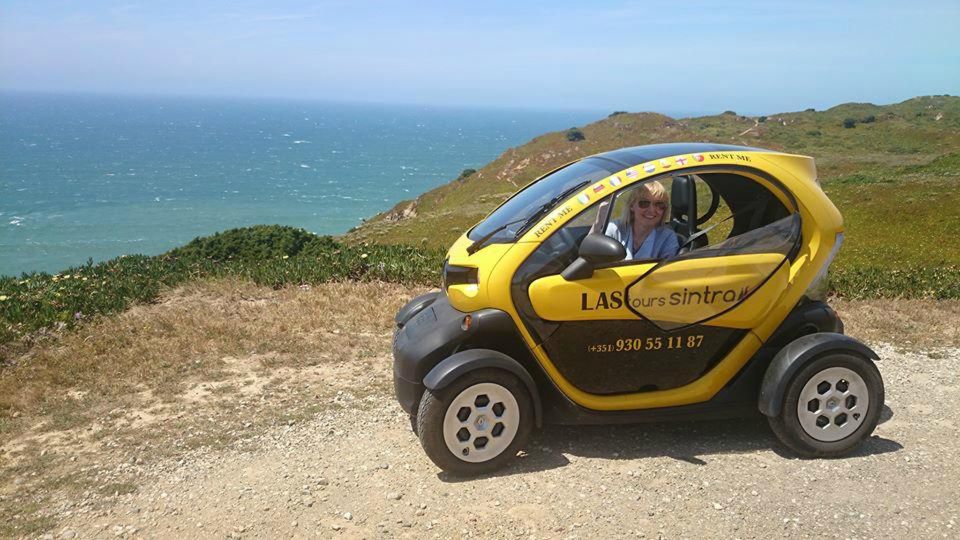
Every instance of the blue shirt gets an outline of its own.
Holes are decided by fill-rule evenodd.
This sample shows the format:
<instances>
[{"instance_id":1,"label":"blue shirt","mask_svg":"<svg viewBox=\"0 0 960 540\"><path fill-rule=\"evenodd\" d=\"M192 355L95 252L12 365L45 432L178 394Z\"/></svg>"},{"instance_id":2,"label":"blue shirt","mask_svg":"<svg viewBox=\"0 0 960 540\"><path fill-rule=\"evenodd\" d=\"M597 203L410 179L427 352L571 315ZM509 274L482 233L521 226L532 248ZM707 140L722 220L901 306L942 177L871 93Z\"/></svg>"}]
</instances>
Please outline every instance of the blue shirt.
<instances>
[{"instance_id":1,"label":"blue shirt","mask_svg":"<svg viewBox=\"0 0 960 540\"><path fill-rule=\"evenodd\" d=\"M661 259L675 256L679 250L679 243L677 235L669 227L662 225L650 232L635 252L633 252L633 232L630 226L618 221L609 223L606 230L605 234L616 239L627 248L625 260L656 259Z\"/></svg>"}]
</instances>

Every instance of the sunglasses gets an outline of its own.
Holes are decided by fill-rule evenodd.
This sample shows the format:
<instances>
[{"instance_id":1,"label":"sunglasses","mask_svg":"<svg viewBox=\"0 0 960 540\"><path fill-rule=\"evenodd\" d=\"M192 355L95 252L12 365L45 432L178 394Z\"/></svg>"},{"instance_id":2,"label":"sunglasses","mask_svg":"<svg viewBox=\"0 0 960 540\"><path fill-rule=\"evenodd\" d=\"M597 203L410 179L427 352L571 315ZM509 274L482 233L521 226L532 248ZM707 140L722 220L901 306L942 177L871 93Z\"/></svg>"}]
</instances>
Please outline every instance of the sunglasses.
<instances>
[{"instance_id":1,"label":"sunglasses","mask_svg":"<svg viewBox=\"0 0 960 540\"><path fill-rule=\"evenodd\" d=\"M641 199L637 201L637 206L642 209L648 208L653 204L656 209L663 211L667 210L667 204L662 201L653 202L649 200Z\"/></svg>"}]
</instances>

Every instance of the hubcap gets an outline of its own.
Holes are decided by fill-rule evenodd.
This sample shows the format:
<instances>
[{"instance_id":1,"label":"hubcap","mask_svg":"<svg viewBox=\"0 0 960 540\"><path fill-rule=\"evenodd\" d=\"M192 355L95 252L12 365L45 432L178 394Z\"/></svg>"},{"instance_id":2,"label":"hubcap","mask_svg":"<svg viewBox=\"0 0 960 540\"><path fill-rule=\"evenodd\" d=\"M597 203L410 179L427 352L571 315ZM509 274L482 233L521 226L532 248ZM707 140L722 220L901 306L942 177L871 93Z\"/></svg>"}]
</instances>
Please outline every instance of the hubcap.
<instances>
[{"instance_id":1,"label":"hubcap","mask_svg":"<svg viewBox=\"0 0 960 540\"><path fill-rule=\"evenodd\" d=\"M520 417L519 407L513 394L504 387L494 383L480 383L467 388L453 399L445 414L443 430L444 441L451 453L463 461L475 463L487 461L502 453L511 444L518 430Z\"/></svg>"},{"instance_id":2,"label":"hubcap","mask_svg":"<svg viewBox=\"0 0 960 540\"><path fill-rule=\"evenodd\" d=\"M860 375L854 371L843 367L832 367L819 372L808 381L801 391L797 406L798 419L802 428L810 437L823 442L832 442L840 440L852 434L862 425L869 407L869 396L866 384Z\"/></svg>"}]
</instances>

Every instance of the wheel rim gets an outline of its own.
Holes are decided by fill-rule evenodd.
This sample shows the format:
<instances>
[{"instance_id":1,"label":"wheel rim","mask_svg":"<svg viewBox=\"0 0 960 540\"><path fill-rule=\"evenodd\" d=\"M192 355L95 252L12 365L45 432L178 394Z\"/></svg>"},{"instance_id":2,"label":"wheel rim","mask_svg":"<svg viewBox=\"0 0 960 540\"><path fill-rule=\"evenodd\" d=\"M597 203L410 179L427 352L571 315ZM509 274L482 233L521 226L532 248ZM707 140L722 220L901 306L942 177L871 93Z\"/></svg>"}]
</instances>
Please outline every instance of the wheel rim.
<instances>
[{"instance_id":1,"label":"wheel rim","mask_svg":"<svg viewBox=\"0 0 960 540\"><path fill-rule=\"evenodd\" d=\"M842 367L832 367L819 372L807 382L801 391L797 406L798 415L801 427L810 437L823 442L832 442L840 440L852 434L864 423L870 403L867 385L859 374L850 369Z\"/></svg>"},{"instance_id":2,"label":"wheel rim","mask_svg":"<svg viewBox=\"0 0 960 540\"><path fill-rule=\"evenodd\" d=\"M464 461L474 463L485 462L501 454L513 441L519 428L520 414L518 403L512 393L504 387L494 383L481 383L469 387L456 396L449 406L444 417L443 434L446 445L452 454Z\"/></svg>"}]
</instances>

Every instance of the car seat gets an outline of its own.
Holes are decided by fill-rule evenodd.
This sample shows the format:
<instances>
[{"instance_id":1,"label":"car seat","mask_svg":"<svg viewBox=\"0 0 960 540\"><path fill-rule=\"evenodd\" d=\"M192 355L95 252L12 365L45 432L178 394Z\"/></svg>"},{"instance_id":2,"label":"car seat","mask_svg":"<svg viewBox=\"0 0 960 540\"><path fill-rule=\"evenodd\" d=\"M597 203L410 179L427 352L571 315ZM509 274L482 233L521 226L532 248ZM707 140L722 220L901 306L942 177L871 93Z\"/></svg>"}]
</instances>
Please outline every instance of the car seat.
<instances>
[{"instance_id":1,"label":"car seat","mask_svg":"<svg viewBox=\"0 0 960 540\"><path fill-rule=\"evenodd\" d=\"M709 242L706 234L697 236L690 245L684 245L692 235L701 231L696 225L696 188L693 178L688 176L677 176L673 178L671 189L671 218L667 225L678 235L679 243L681 247L681 253L707 246ZM693 224L692 232L689 224L692 220ZM691 220L691 210L694 215Z\"/></svg>"}]
</instances>

